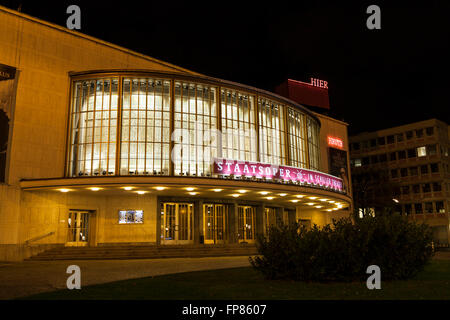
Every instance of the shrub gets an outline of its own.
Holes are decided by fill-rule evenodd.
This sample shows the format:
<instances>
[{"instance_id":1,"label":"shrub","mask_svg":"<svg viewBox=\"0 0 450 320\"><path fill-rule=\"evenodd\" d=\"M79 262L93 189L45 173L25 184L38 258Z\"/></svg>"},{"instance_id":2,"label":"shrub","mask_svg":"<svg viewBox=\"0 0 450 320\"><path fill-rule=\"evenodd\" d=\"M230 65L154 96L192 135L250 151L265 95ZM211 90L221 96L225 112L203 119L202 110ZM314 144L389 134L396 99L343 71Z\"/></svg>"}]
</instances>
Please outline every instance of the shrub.
<instances>
[{"instance_id":1,"label":"shrub","mask_svg":"<svg viewBox=\"0 0 450 320\"><path fill-rule=\"evenodd\" d=\"M268 236L258 235L257 240L257 245L259 256L250 259L252 266L261 272L269 279L287 279L307 281L347 281L367 279L368 275L366 271L369 265L379 265L383 279L409 279L421 271L432 256L432 232L430 226L410 222L403 216L390 216L368 217L356 220L353 224L350 218L333 221L332 225L327 225L320 229L315 224L312 229L308 230L296 223L288 226L274 227L269 229Z\"/></svg>"}]
</instances>

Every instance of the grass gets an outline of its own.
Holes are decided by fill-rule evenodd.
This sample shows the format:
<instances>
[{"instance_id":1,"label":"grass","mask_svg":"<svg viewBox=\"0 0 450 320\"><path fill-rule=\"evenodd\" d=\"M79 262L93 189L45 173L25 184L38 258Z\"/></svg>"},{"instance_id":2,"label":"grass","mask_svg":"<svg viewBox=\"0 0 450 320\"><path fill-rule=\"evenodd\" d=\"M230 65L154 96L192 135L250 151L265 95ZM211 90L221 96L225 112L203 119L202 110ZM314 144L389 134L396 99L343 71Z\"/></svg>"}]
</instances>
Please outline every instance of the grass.
<instances>
[{"instance_id":1,"label":"grass","mask_svg":"<svg viewBox=\"0 0 450 320\"><path fill-rule=\"evenodd\" d=\"M425 270L413 279L405 281L382 281L380 290L368 290L364 282L338 283L311 283L280 280L266 280L257 271L250 267L184 273L120 281L104 284L83 287L79 290L62 290L30 296L24 299L63 300L81 299L112 300L132 299L137 300L147 299L154 300L235 300L317 300L364 300L368 299L399 300L415 300L419 299L446 300L450 299L450 260L432 260Z\"/></svg>"}]
</instances>

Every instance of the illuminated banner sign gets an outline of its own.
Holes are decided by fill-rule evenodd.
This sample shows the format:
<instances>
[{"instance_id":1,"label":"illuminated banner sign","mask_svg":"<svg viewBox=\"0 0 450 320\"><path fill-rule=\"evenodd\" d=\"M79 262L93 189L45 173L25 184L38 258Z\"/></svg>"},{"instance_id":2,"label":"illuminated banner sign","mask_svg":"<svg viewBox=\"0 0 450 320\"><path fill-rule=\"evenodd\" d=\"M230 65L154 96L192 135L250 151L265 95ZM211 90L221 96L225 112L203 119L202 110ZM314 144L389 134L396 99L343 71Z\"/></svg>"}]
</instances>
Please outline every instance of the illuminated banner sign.
<instances>
[{"instance_id":1,"label":"illuminated banner sign","mask_svg":"<svg viewBox=\"0 0 450 320\"><path fill-rule=\"evenodd\" d=\"M331 175L311 170L286 166L280 166L261 163L236 160L214 158L214 173L219 174L251 177L283 180L288 181L299 182L303 184L318 186L325 188L329 188L338 191L343 192L343 184L341 179Z\"/></svg>"},{"instance_id":2,"label":"illuminated banner sign","mask_svg":"<svg viewBox=\"0 0 450 320\"><path fill-rule=\"evenodd\" d=\"M338 138L330 136L327 136L327 141L329 146L336 147L342 149L343 149L344 145L342 140Z\"/></svg>"}]
</instances>

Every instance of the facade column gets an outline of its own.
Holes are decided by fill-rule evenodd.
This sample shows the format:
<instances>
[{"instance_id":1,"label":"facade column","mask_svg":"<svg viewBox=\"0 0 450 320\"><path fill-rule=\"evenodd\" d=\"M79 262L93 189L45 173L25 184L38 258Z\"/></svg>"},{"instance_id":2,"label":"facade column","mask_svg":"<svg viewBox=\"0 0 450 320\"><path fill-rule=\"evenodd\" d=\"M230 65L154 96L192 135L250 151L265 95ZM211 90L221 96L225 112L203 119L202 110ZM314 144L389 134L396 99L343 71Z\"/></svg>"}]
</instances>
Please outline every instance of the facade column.
<instances>
[{"instance_id":1,"label":"facade column","mask_svg":"<svg viewBox=\"0 0 450 320\"><path fill-rule=\"evenodd\" d=\"M194 244L200 244L200 238L203 234L202 226L203 216L203 202L204 201L200 200L194 202L193 223L193 238Z\"/></svg>"},{"instance_id":2,"label":"facade column","mask_svg":"<svg viewBox=\"0 0 450 320\"><path fill-rule=\"evenodd\" d=\"M155 222L156 231L155 236L156 234L156 245L161 245L161 210L162 212L163 208L161 208L161 202L159 197L157 197L156 206L156 220L155 218L156 224Z\"/></svg>"},{"instance_id":3,"label":"facade column","mask_svg":"<svg viewBox=\"0 0 450 320\"><path fill-rule=\"evenodd\" d=\"M296 211L294 210L288 210L288 223L291 224L295 223L296 221Z\"/></svg>"},{"instance_id":4,"label":"facade column","mask_svg":"<svg viewBox=\"0 0 450 320\"><path fill-rule=\"evenodd\" d=\"M263 202L261 205L257 206L256 211L256 218L255 225L256 223L255 230L255 240L257 239L257 235L260 234L264 234L266 229L266 222L264 218L265 214L265 205Z\"/></svg>"},{"instance_id":5,"label":"facade column","mask_svg":"<svg viewBox=\"0 0 450 320\"><path fill-rule=\"evenodd\" d=\"M237 236L238 230L238 209L237 202L235 201L229 205L228 216L228 243L233 244L238 242Z\"/></svg>"}]
</instances>

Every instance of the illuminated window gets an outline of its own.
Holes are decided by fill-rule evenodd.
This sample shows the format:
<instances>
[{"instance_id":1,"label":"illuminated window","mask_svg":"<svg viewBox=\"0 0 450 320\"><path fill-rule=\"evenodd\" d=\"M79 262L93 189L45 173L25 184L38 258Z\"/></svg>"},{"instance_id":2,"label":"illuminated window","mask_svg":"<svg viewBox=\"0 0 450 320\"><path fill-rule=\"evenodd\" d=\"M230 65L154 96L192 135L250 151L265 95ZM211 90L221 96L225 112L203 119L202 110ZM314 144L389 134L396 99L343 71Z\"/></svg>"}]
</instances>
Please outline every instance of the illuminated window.
<instances>
[{"instance_id":1,"label":"illuminated window","mask_svg":"<svg viewBox=\"0 0 450 320\"><path fill-rule=\"evenodd\" d=\"M319 170L320 165L320 153L319 142L320 128L318 123L313 119L308 117L307 120L308 143L309 159L309 165L310 169L315 170Z\"/></svg>"},{"instance_id":2,"label":"illuminated window","mask_svg":"<svg viewBox=\"0 0 450 320\"><path fill-rule=\"evenodd\" d=\"M229 89L221 89L222 137L222 157L230 159L250 161L257 161L257 134L255 122L256 121L255 104L255 100L254 96L233 90Z\"/></svg>"},{"instance_id":3,"label":"illuminated window","mask_svg":"<svg viewBox=\"0 0 450 320\"><path fill-rule=\"evenodd\" d=\"M435 201L436 211L438 213L445 213L445 211L444 202L442 201L437 201L436 203Z\"/></svg>"},{"instance_id":4,"label":"illuminated window","mask_svg":"<svg viewBox=\"0 0 450 320\"><path fill-rule=\"evenodd\" d=\"M282 165L286 164L285 147L284 116L284 107L278 103L262 98L258 98L258 105L259 129L260 161L263 162L278 165Z\"/></svg>"},{"instance_id":5,"label":"illuminated window","mask_svg":"<svg viewBox=\"0 0 450 320\"><path fill-rule=\"evenodd\" d=\"M418 157L422 157L427 155L426 148L425 146L421 147L416 148Z\"/></svg>"},{"instance_id":6,"label":"illuminated window","mask_svg":"<svg viewBox=\"0 0 450 320\"><path fill-rule=\"evenodd\" d=\"M303 114L291 108L288 108L288 128L289 148L290 164L295 167L306 168L308 167L306 154L307 150L306 129L306 116Z\"/></svg>"},{"instance_id":7,"label":"illuminated window","mask_svg":"<svg viewBox=\"0 0 450 320\"><path fill-rule=\"evenodd\" d=\"M78 176L111 175L115 173L116 151L116 143L118 99L118 78L107 78L103 79L77 81L73 83L72 91L71 112L71 121L69 165L68 176Z\"/></svg>"},{"instance_id":8,"label":"illuminated window","mask_svg":"<svg viewBox=\"0 0 450 320\"><path fill-rule=\"evenodd\" d=\"M175 175L184 174L202 176L211 174L211 167L213 163L213 158L217 156L217 123L216 88L200 84L180 82L175 82L174 143L174 171Z\"/></svg>"},{"instance_id":9,"label":"illuminated window","mask_svg":"<svg viewBox=\"0 0 450 320\"><path fill-rule=\"evenodd\" d=\"M125 78L123 81L123 97L121 129L120 162L120 175L149 174L169 174L170 119L170 81L150 79L146 78L142 79L135 79Z\"/></svg>"},{"instance_id":10,"label":"illuminated window","mask_svg":"<svg viewBox=\"0 0 450 320\"><path fill-rule=\"evenodd\" d=\"M143 222L143 210L120 210L119 213L119 224L142 224Z\"/></svg>"}]
</instances>

